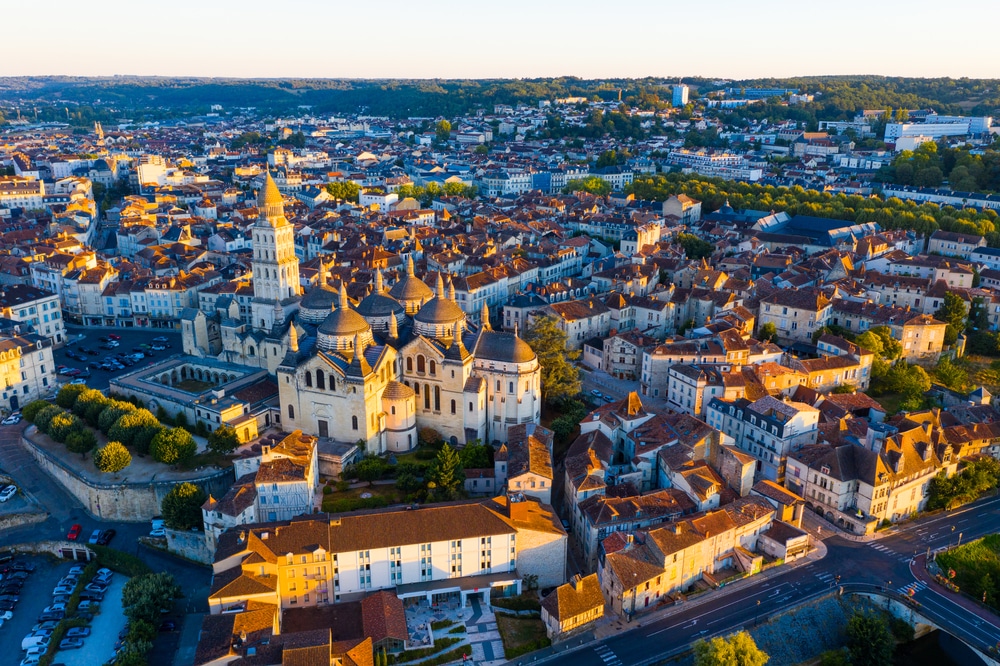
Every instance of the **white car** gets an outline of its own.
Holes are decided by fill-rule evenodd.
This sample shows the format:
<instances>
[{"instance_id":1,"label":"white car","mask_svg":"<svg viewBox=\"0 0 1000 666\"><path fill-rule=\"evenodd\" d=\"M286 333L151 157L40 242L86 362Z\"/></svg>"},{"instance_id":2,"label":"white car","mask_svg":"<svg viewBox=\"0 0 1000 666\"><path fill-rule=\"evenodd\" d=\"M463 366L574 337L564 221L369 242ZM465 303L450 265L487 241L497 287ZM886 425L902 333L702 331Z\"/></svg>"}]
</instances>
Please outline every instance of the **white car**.
<instances>
[{"instance_id":1,"label":"white car","mask_svg":"<svg viewBox=\"0 0 1000 666\"><path fill-rule=\"evenodd\" d=\"M48 613L61 611L65 612L66 608L66 603L53 603L43 609L43 613Z\"/></svg>"},{"instance_id":2,"label":"white car","mask_svg":"<svg viewBox=\"0 0 1000 666\"><path fill-rule=\"evenodd\" d=\"M19 664L19 666L34 666L40 663L41 655L31 655L23 658Z\"/></svg>"},{"instance_id":3,"label":"white car","mask_svg":"<svg viewBox=\"0 0 1000 666\"><path fill-rule=\"evenodd\" d=\"M157 528L152 530L149 534L150 537L159 538L165 538L165 529L161 528Z\"/></svg>"},{"instance_id":4,"label":"white car","mask_svg":"<svg viewBox=\"0 0 1000 666\"><path fill-rule=\"evenodd\" d=\"M14 425L20 422L22 418L21 415L16 413L9 416L1 421L2 425Z\"/></svg>"},{"instance_id":5,"label":"white car","mask_svg":"<svg viewBox=\"0 0 1000 666\"><path fill-rule=\"evenodd\" d=\"M0 621L5 621L9 620L13 618L13 613L10 611L2 611L4 612L0 612Z\"/></svg>"},{"instance_id":6,"label":"white car","mask_svg":"<svg viewBox=\"0 0 1000 666\"><path fill-rule=\"evenodd\" d=\"M0 490L0 502L5 502L12 498L17 492L17 487L13 485L9 485Z\"/></svg>"}]
</instances>

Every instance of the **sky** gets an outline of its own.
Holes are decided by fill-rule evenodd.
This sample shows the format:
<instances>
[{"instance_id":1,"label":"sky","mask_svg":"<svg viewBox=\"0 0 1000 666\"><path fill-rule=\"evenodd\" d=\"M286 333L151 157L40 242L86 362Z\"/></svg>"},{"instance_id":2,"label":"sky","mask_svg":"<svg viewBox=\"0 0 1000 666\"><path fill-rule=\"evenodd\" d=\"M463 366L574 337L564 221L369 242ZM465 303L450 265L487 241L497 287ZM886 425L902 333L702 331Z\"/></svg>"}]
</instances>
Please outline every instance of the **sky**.
<instances>
[{"instance_id":1,"label":"sky","mask_svg":"<svg viewBox=\"0 0 1000 666\"><path fill-rule=\"evenodd\" d=\"M0 0L0 32L5 46L0 57L0 76L39 75L137 75L275 78L520 78L575 76L587 78L704 76L714 78L786 77L799 75L874 74L922 77L1000 78L1000 59L995 54L991 38L977 31L1000 16L996 0L874 0L833 3L810 0L601 0L403 1L395 0L239 0L175 0L166 3L137 0L50 0L46 3Z\"/></svg>"}]
</instances>

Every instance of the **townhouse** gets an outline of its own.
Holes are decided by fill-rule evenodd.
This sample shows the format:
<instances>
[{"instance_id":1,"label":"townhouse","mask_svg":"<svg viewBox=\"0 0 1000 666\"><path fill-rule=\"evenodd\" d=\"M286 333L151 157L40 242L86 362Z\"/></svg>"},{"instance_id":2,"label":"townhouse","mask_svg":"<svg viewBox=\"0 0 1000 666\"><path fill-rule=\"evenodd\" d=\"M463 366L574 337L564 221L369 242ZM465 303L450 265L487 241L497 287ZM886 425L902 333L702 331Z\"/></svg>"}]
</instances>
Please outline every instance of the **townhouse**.
<instances>
[{"instance_id":1,"label":"townhouse","mask_svg":"<svg viewBox=\"0 0 1000 666\"><path fill-rule=\"evenodd\" d=\"M812 288L797 290L784 290L778 291L762 299L758 319L758 332L760 327L770 323L775 326L779 339L789 343L801 342L811 343L813 334L829 322L832 310L831 300L820 290Z\"/></svg>"}]
</instances>

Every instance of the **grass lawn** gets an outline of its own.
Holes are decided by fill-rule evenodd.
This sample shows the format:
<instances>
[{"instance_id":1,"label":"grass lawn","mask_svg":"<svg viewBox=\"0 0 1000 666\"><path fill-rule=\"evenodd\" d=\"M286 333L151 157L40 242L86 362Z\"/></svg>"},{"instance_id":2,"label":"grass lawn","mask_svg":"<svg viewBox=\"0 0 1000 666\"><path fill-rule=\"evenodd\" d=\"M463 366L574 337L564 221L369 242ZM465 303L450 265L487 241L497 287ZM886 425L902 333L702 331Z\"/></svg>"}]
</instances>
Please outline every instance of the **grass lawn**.
<instances>
[{"instance_id":1,"label":"grass lawn","mask_svg":"<svg viewBox=\"0 0 1000 666\"><path fill-rule=\"evenodd\" d=\"M936 556L936 561L946 576L949 569L953 569L956 574L953 582L963 591L978 599L982 598L983 593L987 592L986 603L995 609L998 605L997 595L1000 578L1000 534L992 534L980 539L967 543L946 553L941 553Z\"/></svg>"},{"instance_id":2,"label":"grass lawn","mask_svg":"<svg viewBox=\"0 0 1000 666\"><path fill-rule=\"evenodd\" d=\"M532 617L509 616L498 613L496 617L498 629L504 646L505 658L509 660L532 651L546 647L551 643L546 635L545 627L540 618Z\"/></svg>"},{"instance_id":3,"label":"grass lawn","mask_svg":"<svg viewBox=\"0 0 1000 666\"><path fill-rule=\"evenodd\" d=\"M897 413L900 409L900 405L905 399L903 395L898 393L887 393L874 399L881 404L889 417Z\"/></svg>"},{"instance_id":4,"label":"grass lawn","mask_svg":"<svg viewBox=\"0 0 1000 666\"><path fill-rule=\"evenodd\" d=\"M215 453L211 451L205 451L194 456L187 464L179 466L180 469L187 470L193 470L202 467L215 465L220 468L225 468L233 466L232 460L224 454Z\"/></svg>"},{"instance_id":5,"label":"grass lawn","mask_svg":"<svg viewBox=\"0 0 1000 666\"><path fill-rule=\"evenodd\" d=\"M215 386L213 383L192 379L186 379L174 385L174 388L183 391L191 393L200 393Z\"/></svg>"},{"instance_id":6,"label":"grass lawn","mask_svg":"<svg viewBox=\"0 0 1000 666\"><path fill-rule=\"evenodd\" d=\"M405 499L405 495L399 492L394 485L378 485L369 487L356 488L345 491L336 491L334 487L330 486L333 492L323 495L322 510L326 512L337 513L367 508L377 508L402 503Z\"/></svg>"}]
</instances>

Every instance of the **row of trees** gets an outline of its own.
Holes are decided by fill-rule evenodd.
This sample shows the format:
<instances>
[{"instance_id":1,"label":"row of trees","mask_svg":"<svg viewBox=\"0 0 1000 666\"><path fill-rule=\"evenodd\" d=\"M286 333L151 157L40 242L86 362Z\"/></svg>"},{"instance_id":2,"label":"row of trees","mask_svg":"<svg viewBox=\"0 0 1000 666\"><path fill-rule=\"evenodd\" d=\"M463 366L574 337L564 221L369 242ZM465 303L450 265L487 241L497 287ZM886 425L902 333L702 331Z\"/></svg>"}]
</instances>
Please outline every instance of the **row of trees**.
<instances>
[{"instance_id":1,"label":"row of trees","mask_svg":"<svg viewBox=\"0 0 1000 666\"><path fill-rule=\"evenodd\" d=\"M123 612L129 620L127 633L123 641L123 646L116 656L116 664L128 666L144 666L147 662L147 654L152 648L157 635L157 625L160 620L160 615L172 607L174 599L182 597L181 590L170 573L148 573L133 577L124 586L122 592L122 602Z\"/></svg>"},{"instance_id":2,"label":"row of trees","mask_svg":"<svg viewBox=\"0 0 1000 666\"><path fill-rule=\"evenodd\" d=\"M975 192L995 192L1000 190L1000 152L994 149L986 149L973 154L970 146L950 147L945 143L925 142L912 151L902 151L889 166L883 168L878 175L879 180L896 184L929 187L938 187L946 181L951 189L958 191Z\"/></svg>"},{"instance_id":3,"label":"row of trees","mask_svg":"<svg viewBox=\"0 0 1000 666\"><path fill-rule=\"evenodd\" d=\"M987 492L996 490L1000 481L1000 461L989 457L983 457L968 462L960 472L949 477L943 472L933 478L929 484L927 510L944 509L951 509L974 501Z\"/></svg>"},{"instance_id":4,"label":"row of trees","mask_svg":"<svg viewBox=\"0 0 1000 666\"><path fill-rule=\"evenodd\" d=\"M149 411L125 400L107 397L101 392L82 385L71 384L62 388L57 396L55 406L43 401L36 401L26 406L23 413L42 432L67 446L68 450L85 456L97 446L97 438L92 429L97 428L109 438L109 444L101 449L95 461L103 471L118 472L131 462L131 455L122 456L122 449L130 449L141 455L150 455L158 462L173 465L188 463L197 451L196 442L188 431L179 427L167 428Z\"/></svg>"},{"instance_id":5,"label":"row of trees","mask_svg":"<svg viewBox=\"0 0 1000 666\"><path fill-rule=\"evenodd\" d=\"M661 201L673 195L682 193L702 201L705 210L716 210L728 201L734 209L746 209L783 211L793 215L808 215L861 223L875 222L887 229L907 229L928 235L937 229L985 236L990 246L1000 248L1000 233L997 229L997 212L990 210L961 209L929 203L919 204L894 198L885 199L807 190L798 186L790 187L776 187L675 173L637 177L625 190L641 199Z\"/></svg>"}]
</instances>

